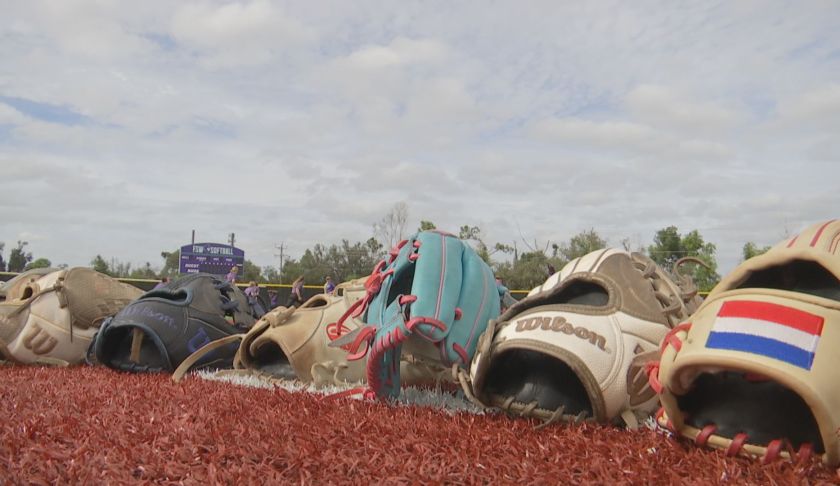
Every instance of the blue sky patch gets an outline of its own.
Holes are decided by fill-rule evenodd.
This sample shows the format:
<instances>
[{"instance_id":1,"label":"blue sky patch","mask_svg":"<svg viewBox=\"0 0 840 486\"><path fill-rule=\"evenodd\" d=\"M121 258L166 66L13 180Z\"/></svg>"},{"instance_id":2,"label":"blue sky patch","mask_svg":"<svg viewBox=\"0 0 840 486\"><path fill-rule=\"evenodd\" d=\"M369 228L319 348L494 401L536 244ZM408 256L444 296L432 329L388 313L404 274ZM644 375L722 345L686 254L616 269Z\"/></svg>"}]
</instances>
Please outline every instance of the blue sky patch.
<instances>
[{"instance_id":1,"label":"blue sky patch","mask_svg":"<svg viewBox=\"0 0 840 486\"><path fill-rule=\"evenodd\" d=\"M75 111L69 107L32 101L23 98L0 96L0 102L4 103L12 107L28 116L39 120L66 125L85 125L91 123L92 120L88 117Z\"/></svg>"},{"instance_id":2,"label":"blue sky patch","mask_svg":"<svg viewBox=\"0 0 840 486\"><path fill-rule=\"evenodd\" d=\"M217 120L202 118L194 118L192 125L194 128L204 133L215 137L232 138L236 138L236 131L234 126L228 123Z\"/></svg>"},{"instance_id":3,"label":"blue sky patch","mask_svg":"<svg viewBox=\"0 0 840 486\"><path fill-rule=\"evenodd\" d=\"M14 125L0 123L0 144L7 142L11 140L11 130Z\"/></svg>"},{"instance_id":4,"label":"blue sky patch","mask_svg":"<svg viewBox=\"0 0 840 486\"><path fill-rule=\"evenodd\" d=\"M161 34L155 33L144 33L143 37L156 44L161 48L166 51L174 51L177 47L177 43L173 37L168 35Z\"/></svg>"}]
</instances>

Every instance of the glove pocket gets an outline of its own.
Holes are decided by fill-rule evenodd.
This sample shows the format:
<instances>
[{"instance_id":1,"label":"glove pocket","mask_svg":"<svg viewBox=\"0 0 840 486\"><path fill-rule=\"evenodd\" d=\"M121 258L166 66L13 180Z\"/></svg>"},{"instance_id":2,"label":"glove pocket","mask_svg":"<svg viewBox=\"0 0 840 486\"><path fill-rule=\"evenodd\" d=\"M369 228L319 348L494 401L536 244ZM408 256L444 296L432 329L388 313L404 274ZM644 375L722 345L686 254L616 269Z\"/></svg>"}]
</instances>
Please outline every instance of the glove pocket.
<instances>
[{"instance_id":1,"label":"glove pocket","mask_svg":"<svg viewBox=\"0 0 840 486\"><path fill-rule=\"evenodd\" d=\"M478 396L487 397L490 402L513 400L522 404L534 404L539 410L554 411L562 408L565 415L583 415L601 422L610 420L613 407L604 394L619 375L619 364L624 353L612 316L589 316L558 310L537 310L516 316L496 332L490 351L490 357Z\"/></svg>"}]
</instances>

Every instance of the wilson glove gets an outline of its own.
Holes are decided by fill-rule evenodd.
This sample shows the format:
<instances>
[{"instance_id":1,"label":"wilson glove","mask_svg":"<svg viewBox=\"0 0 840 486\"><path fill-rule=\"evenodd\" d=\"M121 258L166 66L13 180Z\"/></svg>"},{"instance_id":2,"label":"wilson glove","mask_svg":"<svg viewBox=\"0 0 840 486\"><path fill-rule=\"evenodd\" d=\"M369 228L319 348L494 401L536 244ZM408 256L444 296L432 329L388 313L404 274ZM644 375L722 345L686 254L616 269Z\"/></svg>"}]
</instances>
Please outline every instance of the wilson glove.
<instances>
[{"instance_id":1,"label":"wilson glove","mask_svg":"<svg viewBox=\"0 0 840 486\"><path fill-rule=\"evenodd\" d=\"M213 342L220 345L193 364L198 368L230 368L239 344L230 336L247 331L256 321L250 313L247 298L241 290L215 276L206 274L193 274L181 278L160 289L147 292L105 323L96 338L93 351L98 362L118 370L134 372L171 372L195 351Z\"/></svg>"},{"instance_id":2,"label":"wilson glove","mask_svg":"<svg viewBox=\"0 0 840 486\"><path fill-rule=\"evenodd\" d=\"M25 272L4 285L4 300L0 302L0 353L4 359L15 363L65 365L81 363L95 334L105 319L115 314L143 292L139 289L88 268L80 267L54 271L44 275L41 270Z\"/></svg>"},{"instance_id":3,"label":"wilson glove","mask_svg":"<svg viewBox=\"0 0 840 486\"><path fill-rule=\"evenodd\" d=\"M469 371L458 370L457 375L467 396L480 405L502 409L514 415L533 416L549 422L590 420L605 423L623 419L628 426L637 427L637 418L651 413L657 405L655 392L648 386L645 363L656 359L659 342L669 330L686 318L699 303L696 289L686 277L674 278L645 256L616 249L604 249L574 260L491 323L481 338Z\"/></svg>"}]
</instances>

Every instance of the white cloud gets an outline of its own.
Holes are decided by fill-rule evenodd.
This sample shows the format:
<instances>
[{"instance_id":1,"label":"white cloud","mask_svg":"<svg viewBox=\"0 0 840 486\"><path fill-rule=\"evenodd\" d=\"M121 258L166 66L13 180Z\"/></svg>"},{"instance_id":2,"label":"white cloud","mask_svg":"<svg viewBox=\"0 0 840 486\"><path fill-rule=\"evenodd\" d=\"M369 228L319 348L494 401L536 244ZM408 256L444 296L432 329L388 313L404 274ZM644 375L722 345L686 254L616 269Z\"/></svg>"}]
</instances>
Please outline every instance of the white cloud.
<instances>
[{"instance_id":1,"label":"white cloud","mask_svg":"<svg viewBox=\"0 0 840 486\"><path fill-rule=\"evenodd\" d=\"M630 122L600 122L570 118L544 120L537 122L531 131L537 138L562 144L568 144L589 150L605 150L638 156L652 156L658 161L670 160L676 163L682 161L690 162L723 160L732 156L731 150L723 143L705 140L679 137L647 125Z\"/></svg>"},{"instance_id":2,"label":"white cloud","mask_svg":"<svg viewBox=\"0 0 840 486\"><path fill-rule=\"evenodd\" d=\"M739 121L740 115L733 110L708 102L703 103L692 100L668 87L653 85L641 85L632 89L625 98L625 102L631 114L641 120L666 129L678 128L692 133L723 132L733 127Z\"/></svg>"},{"instance_id":3,"label":"white cloud","mask_svg":"<svg viewBox=\"0 0 840 486\"><path fill-rule=\"evenodd\" d=\"M535 135L548 139L556 139L562 141L575 142L591 146L600 146L608 148L616 147L620 148L633 147L643 151L652 149L662 143L661 138L651 127L629 122L598 122L586 120L569 118L565 119L553 119L540 121L534 126Z\"/></svg>"},{"instance_id":4,"label":"white cloud","mask_svg":"<svg viewBox=\"0 0 840 486\"><path fill-rule=\"evenodd\" d=\"M128 57L147 55L157 50L154 44L130 26L133 20L148 20L141 7L128 6L116 1L67 0L58 2L26 2L4 6L4 17L11 19L9 31L27 40L27 44L42 47L53 45L65 55L74 56L86 62L111 62Z\"/></svg>"},{"instance_id":5,"label":"white cloud","mask_svg":"<svg viewBox=\"0 0 840 486\"><path fill-rule=\"evenodd\" d=\"M17 110L6 104L0 102L0 125L15 125L20 124L26 122L27 118L21 113Z\"/></svg>"},{"instance_id":6,"label":"white cloud","mask_svg":"<svg viewBox=\"0 0 840 486\"><path fill-rule=\"evenodd\" d=\"M379 69L397 66L407 66L427 64L436 64L445 60L448 55L448 48L441 42L431 39L417 39L397 38L387 46L374 45L361 48L352 53L344 59L337 62L352 68L361 69Z\"/></svg>"},{"instance_id":7,"label":"white cloud","mask_svg":"<svg viewBox=\"0 0 840 486\"><path fill-rule=\"evenodd\" d=\"M198 51L204 65L213 69L264 64L269 62L284 51L294 49L315 39L313 31L297 20L288 16L274 4L265 0L257 0L245 2L233 2L220 5L216 3L192 3L181 6L172 17L171 31L176 40Z\"/></svg>"},{"instance_id":8,"label":"white cloud","mask_svg":"<svg viewBox=\"0 0 840 486\"><path fill-rule=\"evenodd\" d=\"M806 123L811 127L815 126L829 128L835 135L840 129L840 84L832 84L801 93L797 96L782 100L778 109L779 115L782 120L789 123Z\"/></svg>"}]
</instances>

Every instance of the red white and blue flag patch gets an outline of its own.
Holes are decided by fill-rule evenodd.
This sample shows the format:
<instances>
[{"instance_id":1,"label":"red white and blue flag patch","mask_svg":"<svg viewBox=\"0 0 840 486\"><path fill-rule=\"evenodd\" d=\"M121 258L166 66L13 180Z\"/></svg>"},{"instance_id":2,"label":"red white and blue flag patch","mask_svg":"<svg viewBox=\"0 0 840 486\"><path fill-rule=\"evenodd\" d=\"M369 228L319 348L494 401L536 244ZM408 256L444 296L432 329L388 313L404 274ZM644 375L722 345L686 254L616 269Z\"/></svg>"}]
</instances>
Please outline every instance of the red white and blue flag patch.
<instances>
[{"instance_id":1,"label":"red white and blue flag patch","mask_svg":"<svg viewBox=\"0 0 840 486\"><path fill-rule=\"evenodd\" d=\"M747 301L730 301L724 303L718 313L706 343L707 348L737 351L760 355L785 362L807 370L811 369L824 324L823 317L793 308L767 302Z\"/></svg>"}]
</instances>

